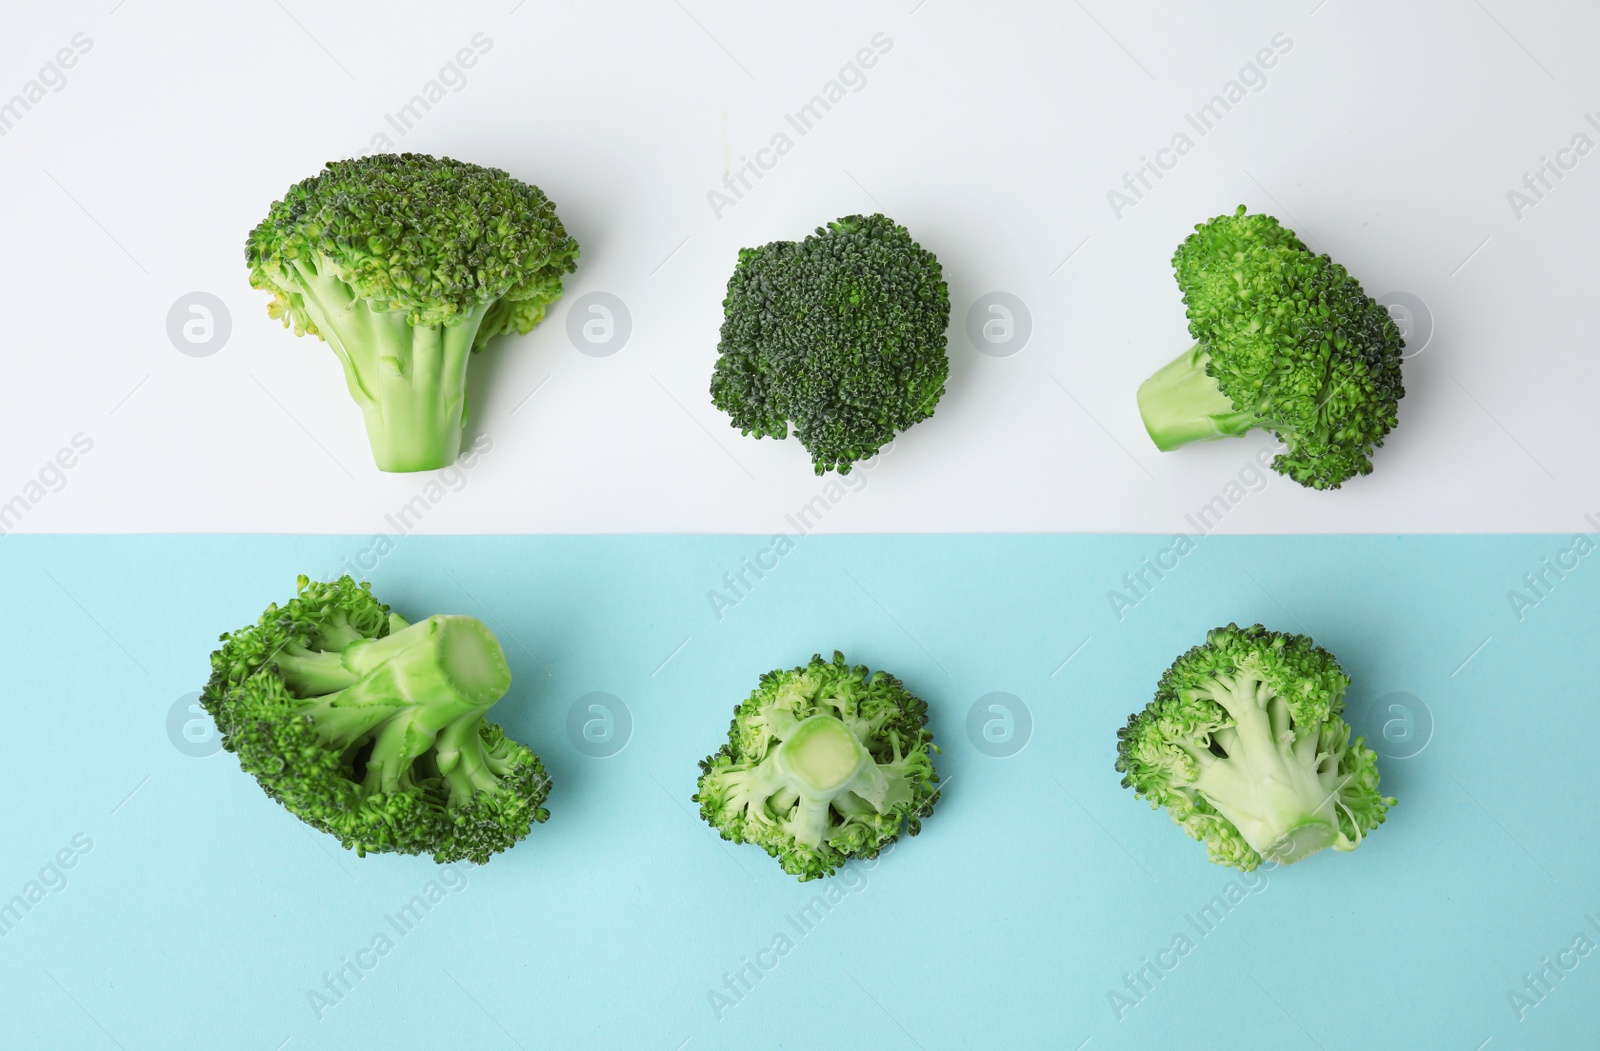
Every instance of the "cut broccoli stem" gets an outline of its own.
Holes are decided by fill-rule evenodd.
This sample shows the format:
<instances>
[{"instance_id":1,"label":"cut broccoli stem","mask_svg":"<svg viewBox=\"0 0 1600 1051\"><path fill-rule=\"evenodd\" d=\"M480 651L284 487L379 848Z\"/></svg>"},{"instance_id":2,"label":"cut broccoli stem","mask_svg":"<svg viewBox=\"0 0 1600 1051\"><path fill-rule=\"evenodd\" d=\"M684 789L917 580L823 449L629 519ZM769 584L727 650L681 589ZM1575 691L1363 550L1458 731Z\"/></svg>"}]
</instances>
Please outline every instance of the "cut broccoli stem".
<instances>
[{"instance_id":1,"label":"cut broccoli stem","mask_svg":"<svg viewBox=\"0 0 1600 1051\"><path fill-rule=\"evenodd\" d=\"M1137 397L1141 415L1150 437L1161 451L1170 451L1190 443L1242 435L1264 423L1258 416L1239 411L1206 370L1209 354L1197 344L1146 379L1138 389Z\"/></svg>"},{"instance_id":2,"label":"cut broccoli stem","mask_svg":"<svg viewBox=\"0 0 1600 1051\"><path fill-rule=\"evenodd\" d=\"M331 263L296 258L292 269L300 289L297 302L341 361L349 392L362 409L377 467L385 472L409 472L443 468L456 461L467 411L466 376L472 348L491 303L483 303L450 324L412 324L404 310L375 310L335 273Z\"/></svg>"},{"instance_id":3,"label":"cut broccoli stem","mask_svg":"<svg viewBox=\"0 0 1600 1051\"><path fill-rule=\"evenodd\" d=\"M779 747L774 759L787 784L797 795L797 804L791 819L791 833L798 842L813 847L819 847L828 833L831 822L829 812L832 801L852 783L865 766L872 766L871 756L847 726L833 715L819 714L800 722Z\"/></svg>"},{"instance_id":4,"label":"cut broccoli stem","mask_svg":"<svg viewBox=\"0 0 1600 1051\"><path fill-rule=\"evenodd\" d=\"M836 716L819 714L800 722L781 745L778 752L780 767L802 793L830 797L851 781L870 757L855 735Z\"/></svg>"},{"instance_id":5,"label":"cut broccoli stem","mask_svg":"<svg viewBox=\"0 0 1600 1051\"><path fill-rule=\"evenodd\" d=\"M313 651L297 644L289 646L275 660L286 685L298 692L317 695L304 706L321 740L345 749L373 741L362 782L369 790L390 793L412 786L412 766L437 746L437 767L449 784L453 802L469 801L477 791L491 791L499 786L481 739L484 712L509 688L510 673L498 643L482 622L464 616L433 616L379 639L360 639L338 653Z\"/></svg>"},{"instance_id":6,"label":"cut broccoli stem","mask_svg":"<svg viewBox=\"0 0 1600 1051\"><path fill-rule=\"evenodd\" d=\"M510 673L496 639L481 622L466 616L433 616L385 637L353 643L342 652L342 662L362 679L342 692L349 699L340 703L363 703L366 697L382 698L381 689L424 711L426 728L435 733L463 714L489 708L510 685Z\"/></svg>"},{"instance_id":7,"label":"cut broccoli stem","mask_svg":"<svg viewBox=\"0 0 1600 1051\"><path fill-rule=\"evenodd\" d=\"M1268 860L1289 865L1332 845L1339 848L1341 839L1336 800L1343 780L1337 775L1338 757L1317 755L1318 734L1303 734L1297 747L1287 701L1258 680L1242 675L1232 679L1217 676L1217 688L1208 695L1233 718L1235 725L1217 734L1213 744L1227 754L1223 758L1206 749L1187 749L1201 768L1194 787L1239 830L1251 847Z\"/></svg>"},{"instance_id":8,"label":"cut broccoli stem","mask_svg":"<svg viewBox=\"0 0 1600 1051\"><path fill-rule=\"evenodd\" d=\"M791 792L796 803L790 830L798 842L811 847L819 847L830 831L830 806L846 816L863 813L862 804L880 815L910 800L911 792L905 783L892 783L854 732L841 719L826 713L814 715L798 723L772 757L785 788L785 799Z\"/></svg>"}]
</instances>

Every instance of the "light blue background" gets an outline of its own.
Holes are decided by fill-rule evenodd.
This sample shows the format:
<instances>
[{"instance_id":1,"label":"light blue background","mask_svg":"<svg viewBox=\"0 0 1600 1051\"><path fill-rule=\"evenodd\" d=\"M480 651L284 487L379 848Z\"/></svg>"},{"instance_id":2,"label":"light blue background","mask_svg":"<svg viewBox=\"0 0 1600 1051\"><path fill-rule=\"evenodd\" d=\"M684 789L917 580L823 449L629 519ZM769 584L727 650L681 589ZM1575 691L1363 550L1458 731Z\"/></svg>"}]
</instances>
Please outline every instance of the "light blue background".
<instances>
[{"instance_id":1,"label":"light blue background","mask_svg":"<svg viewBox=\"0 0 1600 1051\"><path fill-rule=\"evenodd\" d=\"M270 803L227 753L190 758L168 739L168 709L203 683L214 638L291 594L296 573L327 575L371 543L352 537L6 537L0 544L7 710L0 900L12 896L79 832L95 846L0 943L5 1046L51 1048L554 1048L1087 1047L1580 1048L1600 1040L1600 953L1589 955L1519 1022L1506 994L1574 938L1600 910L1596 802L1598 552L1518 622L1506 593L1569 537L1206 537L1119 622L1105 594L1170 541L1154 536L803 537L718 621L706 593L769 541L751 536L401 538L369 575L379 596L410 617L453 611L481 616L503 639L516 680L494 717L543 756L552 774L551 820L448 896L319 1021L307 997L440 870L427 858L354 857ZM1176 654L1226 620L1308 631L1353 675L1352 706L1404 690L1432 711L1433 737L1415 757L1382 761L1383 786L1400 804L1356 854L1324 854L1274 873L1203 938L1185 920L1237 877L1118 784L1113 735ZM839 647L850 660L893 671L930 703L948 791L922 834L850 881L856 888L803 938L785 922L826 885L797 883L757 850L715 840L688 803L698 767L761 672ZM621 697L634 721L631 741L612 759L586 757L566 736L567 709L591 690ZM1019 696L1033 714L1032 739L1012 758L986 757L967 738L967 710L994 690ZM1197 944L1120 1022L1107 994L1182 931ZM707 993L783 931L797 944L719 1021ZM1368 715L1355 729L1373 739L1387 717Z\"/></svg>"}]
</instances>

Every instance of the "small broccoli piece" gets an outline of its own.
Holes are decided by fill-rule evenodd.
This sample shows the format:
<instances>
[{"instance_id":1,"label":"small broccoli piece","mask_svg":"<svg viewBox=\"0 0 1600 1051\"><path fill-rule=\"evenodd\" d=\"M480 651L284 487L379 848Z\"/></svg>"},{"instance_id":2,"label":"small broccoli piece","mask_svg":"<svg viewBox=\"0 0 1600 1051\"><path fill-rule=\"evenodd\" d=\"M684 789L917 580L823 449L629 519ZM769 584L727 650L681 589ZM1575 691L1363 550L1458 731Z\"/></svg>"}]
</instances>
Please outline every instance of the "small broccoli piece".
<instances>
[{"instance_id":1,"label":"small broccoli piece","mask_svg":"<svg viewBox=\"0 0 1600 1051\"><path fill-rule=\"evenodd\" d=\"M466 375L470 356L499 334L530 331L562 292L562 276L575 269L579 245L566 234L552 204L539 189L498 170L409 152L330 162L319 175L296 184L247 238L246 255L252 286L273 294L268 313L300 333L322 337L340 358L350 394L362 409L376 465L383 471L419 471L446 467L457 459L467 410Z\"/></svg>"},{"instance_id":2,"label":"small broccoli piece","mask_svg":"<svg viewBox=\"0 0 1600 1051\"><path fill-rule=\"evenodd\" d=\"M467 859L480 864L526 837L533 823L546 821L549 782L539 758L484 717L510 685L510 671L498 641L480 621L466 616L434 616L410 625L346 575L334 583L312 583L300 576L296 596L282 608L271 604L256 624L222 636L201 701L218 725L224 748L238 755L241 768L255 777L265 792L296 816L357 852L429 853L440 863Z\"/></svg>"},{"instance_id":3,"label":"small broccoli piece","mask_svg":"<svg viewBox=\"0 0 1600 1051\"><path fill-rule=\"evenodd\" d=\"M1379 795L1376 756L1340 717L1349 680L1333 656L1308 637L1231 624L1208 633L1206 642L1181 655L1162 676L1153 701L1119 730L1116 769L1125 774L1122 784L1167 813L1194 838L1206 842L1210 861L1250 872L1265 860L1289 865L1327 847L1350 852L1382 821L1395 799Z\"/></svg>"},{"instance_id":4,"label":"small broccoli piece","mask_svg":"<svg viewBox=\"0 0 1600 1051\"><path fill-rule=\"evenodd\" d=\"M1273 470L1313 489L1334 489L1353 476L1371 473L1371 453L1397 423L1397 406L1404 393L1401 375L1402 336L1384 308L1364 293L1359 283L1326 255L1314 255L1272 216L1246 214L1242 204L1235 213L1199 225L1177 250L1173 262L1196 344L1146 380L1138 390L1139 409L1152 440L1164 452L1192 442L1241 435L1257 427L1270 429L1287 448L1273 460Z\"/></svg>"},{"instance_id":5,"label":"small broccoli piece","mask_svg":"<svg viewBox=\"0 0 1600 1051\"><path fill-rule=\"evenodd\" d=\"M729 841L757 844L778 860L785 871L805 881L830 875L851 857L874 858L904 831L918 835L921 819L930 815L939 793L931 756L939 751L926 727L928 707L891 675L848 664L837 650L830 663L817 654L806 667L765 673L753 694L735 709L728 742L701 763L702 774L694 801L701 803L701 816Z\"/></svg>"},{"instance_id":6,"label":"small broccoli piece","mask_svg":"<svg viewBox=\"0 0 1600 1051\"><path fill-rule=\"evenodd\" d=\"M880 215L843 217L800 242L775 242L741 251L724 300L724 318L711 386L712 400L741 432L758 437L787 438L790 426L811 455L817 475L831 469L848 474L854 462L871 457L900 432L931 416L944 391L947 376L946 331L950 314L947 289L937 258L914 242L905 228Z\"/></svg>"}]
</instances>

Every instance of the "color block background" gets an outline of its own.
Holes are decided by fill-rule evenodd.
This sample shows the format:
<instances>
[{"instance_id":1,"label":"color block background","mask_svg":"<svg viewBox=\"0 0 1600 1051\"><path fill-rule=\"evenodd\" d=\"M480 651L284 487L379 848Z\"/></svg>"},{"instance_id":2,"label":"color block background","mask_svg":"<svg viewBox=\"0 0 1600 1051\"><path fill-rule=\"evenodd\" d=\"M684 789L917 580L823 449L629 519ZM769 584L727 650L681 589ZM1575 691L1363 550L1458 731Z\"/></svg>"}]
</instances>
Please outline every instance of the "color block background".
<instances>
[{"instance_id":1,"label":"color block background","mask_svg":"<svg viewBox=\"0 0 1600 1051\"><path fill-rule=\"evenodd\" d=\"M330 160L384 145L496 165L543 188L582 247L579 269L541 327L487 348L470 374L471 429L494 446L413 528L424 533L767 533L822 490L799 443L742 438L707 396L726 284L740 248L799 237L837 216L883 210L939 256L951 289L950 386L935 416L907 433L865 494L828 513L823 532L1168 532L1215 498L1273 442L1266 434L1163 456L1148 442L1133 397L1140 381L1190 345L1171 255L1195 224L1243 204L1275 215L1384 299L1409 335L1400 421L1371 476L1331 497L1280 481L1226 511L1224 533L1569 532L1599 497L1594 229L1600 228L1600 156L1572 152L1579 133L1600 145L1600 76L1592 57L1600 9L1576 2L1309 0L1208 4L941 0L753 6L732 0L461 0L452 4L277 1L223 6L186 0L104 0L104 8L14 4L0 38L0 104L81 32L92 45L0 141L0 284L13 306L4 381L25 394L0 414L1 507L79 434L94 448L8 532L367 533L428 490L422 478L378 476L334 354L267 318L265 295L248 287L243 240L276 198ZM1573 164L1527 205L1533 171L1556 161Z\"/></svg>"},{"instance_id":2,"label":"color block background","mask_svg":"<svg viewBox=\"0 0 1600 1051\"><path fill-rule=\"evenodd\" d=\"M484 618L504 640L516 681L495 716L542 755L554 778L550 821L488 866L443 872L428 859L350 856L270 803L227 753L192 756L216 745L182 700L203 683L213 638L291 592L295 573L334 566L372 543L368 537L12 537L0 542L0 584L10 612L1 659L9 722L0 894L15 895L80 834L93 846L0 941L7 1047L339 1048L375 1040L394 1046L705 1048L1236 1047L1584 1047L1595 1032L1600 956L1585 957L1520 1019L1507 995L1586 932L1600 905L1593 830L1600 567L1589 554L1518 620L1506 594L1572 538L1570 536L1202 538L1118 620L1106 594L1172 542L1167 536L802 538L717 618L707 594L770 543L760 537L403 537L370 573L376 592L405 613L465 612ZM1228 619L1312 632L1352 674L1351 722L1383 751L1383 785L1400 803L1360 850L1246 878L1206 863L1202 847L1117 784L1113 735L1176 654ZM800 885L757 850L716 840L689 804L698 768L760 672L833 648L898 675L930 702L948 790L922 835L833 881ZM598 692L616 698L609 726L632 725L620 752L594 759L568 733L569 712ZM376 964L336 1003L314 1010L309 994L361 951ZM1160 954L1176 965L1121 1014L1109 995ZM736 1004L712 1007L726 975L757 959L773 963ZM437 902L401 935L387 921L435 881ZM988 737L1024 744L1007 758L979 750ZM834 886L832 908L789 921ZM1022 706L970 720L976 703Z\"/></svg>"},{"instance_id":3,"label":"color block background","mask_svg":"<svg viewBox=\"0 0 1600 1051\"><path fill-rule=\"evenodd\" d=\"M756 5L720 0L201 3L196 0L104 0L11 6L0 26L0 280L9 310L0 381L0 666L8 745L0 765L0 1046L56 1048L839 1048L1584 1048L1600 1029L1600 944L1595 752L1600 479L1594 233L1600 226L1600 9L1568 0L957 2ZM543 755L555 779L550 823L488 867L443 871L425 859L353 858L277 809L217 746L193 704L214 639L290 593L295 574L367 576L403 612L470 612L500 633L517 678L496 716ZM374 149L418 150L500 167L545 189L584 252L547 322L473 363L474 460L429 476L378 476L332 353L277 326L246 279L242 242L272 200L327 161ZM1136 416L1136 384L1188 344L1170 255L1195 223L1241 204L1276 215L1381 296L1409 337L1401 420L1370 477L1317 494L1263 471L1268 435L1157 454ZM1354 675L1350 718L1379 748L1393 816L1356 852L1240 880L1116 783L1113 734L1174 656L1228 619L1311 632ZM936 415L846 479L816 479L799 444L742 438L708 402L722 296L737 251L874 209L893 215L942 260L951 291L950 388ZM762 854L712 837L688 803L697 769L760 672L832 648L901 676L932 704L947 792L922 836L826 885L797 885ZM361 974L331 1003L327 974Z\"/></svg>"}]
</instances>

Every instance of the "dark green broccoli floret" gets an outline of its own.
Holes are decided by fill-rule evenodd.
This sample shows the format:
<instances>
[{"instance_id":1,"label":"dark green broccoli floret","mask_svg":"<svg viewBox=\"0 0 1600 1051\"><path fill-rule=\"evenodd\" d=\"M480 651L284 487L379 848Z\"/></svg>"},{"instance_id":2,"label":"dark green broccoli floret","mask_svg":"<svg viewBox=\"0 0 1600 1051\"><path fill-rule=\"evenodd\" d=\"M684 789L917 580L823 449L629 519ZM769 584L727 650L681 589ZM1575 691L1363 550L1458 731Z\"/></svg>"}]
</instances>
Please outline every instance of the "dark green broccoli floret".
<instances>
[{"instance_id":1,"label":"dark green broccoli floret","mask_svg":"<svg viewBox=\"0 0 1600 1051\"><path fill-rule=\"evenodd\" d=\"M469 357L497 334L530 331L561 293L563 275L575 269L579 246L567 235L551 203L539 189L496 169L410 153L377 155L329 163L321 173L292 187L248 237L246 251L251 284L274 295L268 311L297 333L321 336L340 358L350 393L362 409L377 466L383 471L416 471L446 467L457 459L466 412L466 375Z\"/></svg>"},{"instance_id":2,"label":"dark green broccoli floret","mask_svg":"<svg viewBox=\"0 0 1600 1051\"><path fill-rule=\"evenodd\" d=\"M700 803L702 817L730 841L759 845L802 881L828 876L852 857L874 858L904 832L919 834L921 819L930 815L939 793L931 756L939 751L926 727L928 707L892 676L848 664L837 650L830 663L817 654L806 667L764 673L756 690L735 711L727 744L700 764L703 771L694 800Z\"/></svg>"},{"instance_id":3,"label":"dark green broccoli floret","mask_svg":"<svg viewBox=\"0 0 1600 1051\"><path fill-rule=\"evenodd\" d=\"M347 576L332 583L311 583L302 575L295 596L283 608L271 604L256 624L222 636L201 701L217 724L223 743L268 794L296 816L357 852L429 853L440 863L468 859L480 864L526 837L533 823L548 819L544 803L550 784L539 758L483 717L510 685L510 672L498 641L481 622L466 616L434 616L409 625Z\"/></svg>"},{"instance_id":4,"label":"dark green broccoli floret","mask_svg":"<svg viewBox=\"0 0 1600 1051\"><path fill-rule=\"evenodd\" d=\"M1371 473L1371 453L1397 423L1397 404L1404 394L1401 376L1402 335L1384 308L1364 293L1359 283L1326 255L1314 255L1272 216L1246 214L1242 204L1235 214L1200 224L1178 249L1173 261L1196 345L1146 380L1137 393L1141 414L1154 443L1165 452L1195 441L1241 435L1257 427L1270 429L1287 448L1273 461L1273 469L1310 488L1331 490L1353 476Z\"/></svg>"},{"instance_id":5,"label":"dark green broccoli floret","mask_svg":"<svg viewBox=\"0 0 1600 1051\"><path fill-rule=\"evenodd\" d=\"M1209 632L1206 642L1181 655L1162 676L1153 701L1119 730L1116 769L1125 774L1122 784L1167 813L1194 838L1205 842L1212 862L1250 871L1266 860L1288 865L1330 846L1339 851L1353 851L1369 831L1381 824L1395 799L1379 795L1376 756L1342 719L1343 697L1350 681L1331 653L1315 645L1310 637L1230 625Z\"/></svg>"},{"instance_id":6,"label":"dark green broccoli floret","mask_svg":"<svg viewBox=\"0 0 1600 1051\"><path fill-rule=\"evenodd\" d=\"M785 439L791 426L812 457L817 475L831 469L847 474L854 462L871 457L905 428L931 416L944 391L948 370L945 333L949 317L948 291L937 258L913 241L906 229L881 215L844 217L799 242L778 242L742 250L727 289L717 360L711 384L712 400L744 434Z\"/></svg>"}]
</instances>

